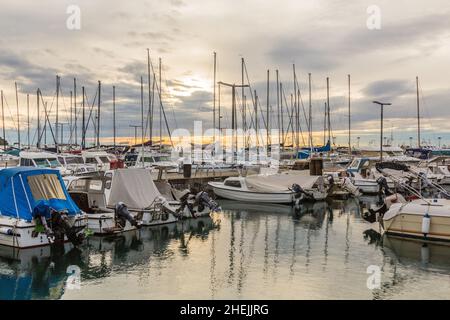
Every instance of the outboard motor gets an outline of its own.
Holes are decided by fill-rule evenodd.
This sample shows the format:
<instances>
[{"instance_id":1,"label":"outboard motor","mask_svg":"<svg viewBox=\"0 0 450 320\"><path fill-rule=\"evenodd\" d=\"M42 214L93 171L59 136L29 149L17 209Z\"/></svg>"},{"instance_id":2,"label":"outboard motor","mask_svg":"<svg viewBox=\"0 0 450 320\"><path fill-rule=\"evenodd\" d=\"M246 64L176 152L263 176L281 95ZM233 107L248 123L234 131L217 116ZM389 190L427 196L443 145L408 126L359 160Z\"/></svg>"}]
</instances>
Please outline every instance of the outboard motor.
<instances>
[{"instance_id":1,"label":"outboard motor","mask_svg":"<svg viewBox=\"0 0 450 320\"><path fill-rule=\"evenodd\" d=\"M393 194L389 189L387 181L385 177L384 176L380 176L376 181L379 186L379 195L381 196L382 192L383 193L386 195L384 196L388 196Z\"/></svg>"},{"instance_id":2,"label":"outboard motor","mask_svg":"<svg viewBox=\"0 0 450 320\"><path fill-rule=\"evenodd\" d=\"M208 208L212 211L220 211L221 209L219 205L213 200L209 197L208 193L204 191L201 191L196 195L195 199L198 204L198 211L200 212L204 210L205 206L210 207Z\"/></svg>"},{"instance_id":3,"label":"outboard motor","mask_svg":"<svg viewBox=\"0 0 450 320\"><path fill-rule=\"evenodd\" d=\"M126 221L129 221L131 225L138 228L140 226L139 225L136 220L130 213L126 205L122 202L118 202L115 207L115 214L116 220L120 226L120 227L124 228L126 224Z\"/></svg>"},{"instance_id":4,"label":"outboard motor","mask_svg":"<svg viewBox=\"0 0 450 320\"><path fill-rule=\"evenodd\" d=\"M195 196L190 193L187 193L181 197L179 201L180 201L181 205L180 206L177 210L178 215L179 213L179 218L183 218L184 217L183 213L186 207L188 208L189 212L193 218L197 217L195 215L194 208Z\"/></svg>"},{"instance_id":5,"label":"outboard motor","mask_svg":"<svg viewBox=\"0 0 450 320\"><path fill-rule=\"evenodd\" d=\"M307 198L311 198L311 195L306 192L301 186L295 183L294 183L291 188L292 191L295 192L295 198L297 199L301 198L301 196L302 194L306 196Z\"/></svg>"},{"instance_id":6,"label":"outboard motor","mask_svg":"<svg viewBox=\"0 0 450 320\"><path fill-rule=\"evenodd\" d=\"M66 236L71 243L76 246L80 245L84 239L84 234L77 234L83 227L76 227L72 226L70 222L66 211L58 211L46 206L44 210L49 212L50 217L47 221L45 212L35 213L35 217L39 223L43 226L45 232L50 243L59 242L64 242L64 236ZM42 211L42 208L38 209Z\"/></svg>"}]
</instances>

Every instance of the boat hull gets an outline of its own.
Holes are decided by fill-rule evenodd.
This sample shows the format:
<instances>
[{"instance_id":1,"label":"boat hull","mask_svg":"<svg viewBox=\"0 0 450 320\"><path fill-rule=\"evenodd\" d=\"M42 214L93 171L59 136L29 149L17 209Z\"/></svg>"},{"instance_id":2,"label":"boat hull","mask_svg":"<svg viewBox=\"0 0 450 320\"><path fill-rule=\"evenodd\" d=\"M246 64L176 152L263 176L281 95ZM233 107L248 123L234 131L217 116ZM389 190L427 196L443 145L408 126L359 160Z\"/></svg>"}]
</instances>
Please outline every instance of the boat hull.
<instances>
[{"instance_id":1,"label":"boat hull","mask_svg":"<svg viewBox=\"0 0 450 320\"><path fill-rule=\"evenodd\" d=\"M386 234L393 236L411 238L432 241L437 241L450 242L450 217L438 216L431 216L430 230L428 234L424 235L422 232L422 222L423 216L415 214L403 213L405 214L400 214L388 220L383 220L383 228Z\"/></svg>"},{"instance_id":2,"label":"boat hull","mask_svg":"<svg viewBox=\"0 0 450 320\"><path fill-rule=\"evenodd\" d=\"M17 248L29 248L33 247L46 246L51 244L48 239L46 233L41 233L35 234L34 231L36 226L34 221L29 222L24 220L8 217L0 216L0 245ZM77 215L72 217L74 226L80 227L80 231L77 233L82 233L84 228L88 226L88 219L86 215ZM69 240L65 236L64 241L66 242Z\"/></svg>"},{"instance_id":3,"label":"boat hull","mask_svg":"<svg viewBox=\"0 0 450 320\"><path fill-rule=\"evenodd\" d=\"M280 203L289 204L295 202L295 193L262 193L247 191L236 190L232 190L227 188L223 188L210 184L213 188L214 193L218 196L222 198L239 201L248 202L271 203Z\"/></svg>"}]
</instances>

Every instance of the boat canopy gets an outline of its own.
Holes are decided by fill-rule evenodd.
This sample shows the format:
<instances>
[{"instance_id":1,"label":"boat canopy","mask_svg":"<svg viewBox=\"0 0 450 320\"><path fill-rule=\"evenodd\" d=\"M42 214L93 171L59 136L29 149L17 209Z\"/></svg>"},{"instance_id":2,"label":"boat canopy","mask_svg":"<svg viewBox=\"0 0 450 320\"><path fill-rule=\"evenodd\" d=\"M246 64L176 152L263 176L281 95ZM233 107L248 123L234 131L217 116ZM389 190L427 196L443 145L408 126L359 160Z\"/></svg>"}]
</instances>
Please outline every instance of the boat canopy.
<instances>
[{"instance_id":1,"label":"boat canopy","mask_svg":"<svg viewBox=\"0 0 450 320\"><path fill-rule=\"evenodd\" d=\"M298 184L304 189L312 189L314 185L319 184L323 184L323 176L315 176L307 175L301 171L288 171L283 173L270 175L253 175L245 177L246 184L249 190L257 192L265 192L272 193L270 192L290 191L293 184Z\"/></svg>"},{"instance_id":2,"label":"boat canopy","mask_svg":"<svg viewBox=\"0 0 450 320\"><path fill-rule=\"evenodd\" d=\"M146 169L138 168L129 168L125 169L116 169L114 175L111 187L111 193L108 200L108 206L115 206L118 202L122 202L130 208L133 209L144 209L150 207L156 198L161 195L153 181L150 171Z\"/></svg>"},{"instance_id":3,"label":"boat canopy","mask_svg":"<svg viewBox=\"0 0 450 320\"><path fill-rule=\"evenodd\" d=\"M50 169L38 169L31 167L15 167L6 169L0 170L0 215L13 217L30 221L37 215L50 217L50 209L58 211L67 211L68 215L74 215L81 212L68 194L61 176L58 170Z\"/></svg>"}]
</instances>

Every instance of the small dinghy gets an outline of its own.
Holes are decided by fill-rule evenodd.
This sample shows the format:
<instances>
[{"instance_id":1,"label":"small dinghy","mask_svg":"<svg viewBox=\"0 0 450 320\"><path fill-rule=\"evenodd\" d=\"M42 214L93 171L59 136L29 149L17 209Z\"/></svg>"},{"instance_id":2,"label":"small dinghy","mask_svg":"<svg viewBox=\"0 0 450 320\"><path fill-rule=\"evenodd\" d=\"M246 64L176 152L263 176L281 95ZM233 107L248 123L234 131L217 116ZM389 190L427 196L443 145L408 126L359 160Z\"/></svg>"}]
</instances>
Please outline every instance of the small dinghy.
<instances>
[{"instance_id":1,"label":"small dinghy","mask_svg":"<svg viewBox=\"0 0 450 320\"><path fill-rule=\"evenodd\" d=\"M55 242L64 242L69 241L76 245L80 244L84 237L83 229L87 226L87 217L75 204L68 193L58 170L50 169L39 169L28 167L18 167L0 170L0 244L12 247L23 248L49 245Z\"/></svg>"},{"instance_id":2,"label":"small dinghy","mask_svg":"<svg viewBox=\"0 0 450 320\"><path fill-rule=\"evenodd\" d=\"M211 182L207 183L213 188L214 193L218 196L226 199L250 202L290 204L294 203L299 200L324 200L328 195L328 188L325 187L323 176L310 176L305 174L300 171L290 171L271 175L253 175L245 177L230 177L221 182Z\"/></svg>"}]
</instances>

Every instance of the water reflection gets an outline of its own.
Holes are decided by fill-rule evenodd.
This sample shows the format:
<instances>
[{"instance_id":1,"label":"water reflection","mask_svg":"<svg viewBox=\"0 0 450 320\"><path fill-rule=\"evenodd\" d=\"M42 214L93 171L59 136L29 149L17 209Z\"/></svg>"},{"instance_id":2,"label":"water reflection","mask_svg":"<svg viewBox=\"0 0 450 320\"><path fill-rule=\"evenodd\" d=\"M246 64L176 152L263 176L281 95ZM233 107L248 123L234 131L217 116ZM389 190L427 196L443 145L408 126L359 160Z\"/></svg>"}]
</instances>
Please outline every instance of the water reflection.
<instances>
[{"instance_id":1,"label":"water reflection","mask_svg":"<svg viewBox=\"0 0 450 320\"><path fill-rule=\"evenodd\" d=\"M360 217L376 200L368 198L361 201L350 199L343 201L304 203L297 207L278 205L243 203L224 200L219 202L224 212L211 218L202 218L126 233L118 237L91 237L79 251L67 246L63 248L43 248L10 252L4 248L0 250L0 274L1 298L30 299L128 298L141 299L224 299L228 298L249 299L346 299L386 299L408 297L422 297L426 291L428 296L439 297L450 294L449 280L450 276L450 251L444 247L382 237L376 224L369 224ZM370 264L380 266L382 273L381 289L371 290L367 288L367 268ZM66 290L67 267L71 265L80 266L81 290Z\"/></svg>"}]
</instances>

